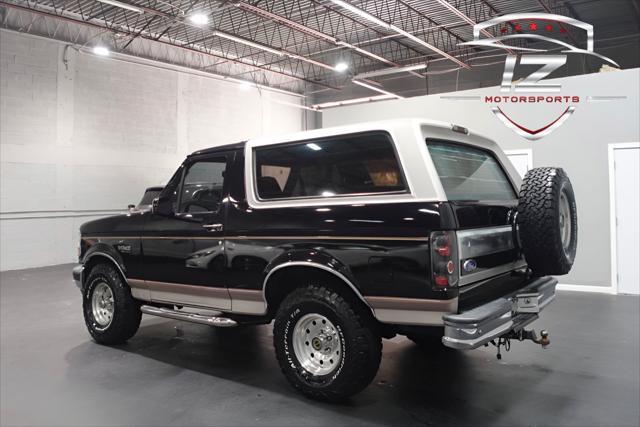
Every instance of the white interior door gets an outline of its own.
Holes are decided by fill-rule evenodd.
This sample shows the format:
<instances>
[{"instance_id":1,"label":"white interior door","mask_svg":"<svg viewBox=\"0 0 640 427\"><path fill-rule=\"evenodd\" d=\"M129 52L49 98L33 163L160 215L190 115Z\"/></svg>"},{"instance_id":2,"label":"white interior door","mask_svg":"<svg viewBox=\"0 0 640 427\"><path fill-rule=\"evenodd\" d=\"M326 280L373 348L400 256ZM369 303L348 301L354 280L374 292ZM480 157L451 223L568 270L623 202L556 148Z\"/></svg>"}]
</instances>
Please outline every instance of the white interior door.
<instances>
[{"instance_id":1,"label":"white interior door","mask_svg":"<svg viewBox=\"0 0 640 427\"><path fill-rule=\"evenodd\" d=\"M532 168L532 151L528 149L521 150L509 150L505 151L505 153L521 177L524 177L527 171Z\"/></svg>"},{"instance_id":2,"label":"white interior door","mask_svg":"<svg viewBox=\"0 0 640 427\"><path fill-rule=\"evenodd\" d=\"M640 146L633 147L614 148L613 152L614 162L614 179L616 226L617 283L618 293L629 294L640 294L640 275L639 271L640 249Z\"/></svg>"}]
</instances>

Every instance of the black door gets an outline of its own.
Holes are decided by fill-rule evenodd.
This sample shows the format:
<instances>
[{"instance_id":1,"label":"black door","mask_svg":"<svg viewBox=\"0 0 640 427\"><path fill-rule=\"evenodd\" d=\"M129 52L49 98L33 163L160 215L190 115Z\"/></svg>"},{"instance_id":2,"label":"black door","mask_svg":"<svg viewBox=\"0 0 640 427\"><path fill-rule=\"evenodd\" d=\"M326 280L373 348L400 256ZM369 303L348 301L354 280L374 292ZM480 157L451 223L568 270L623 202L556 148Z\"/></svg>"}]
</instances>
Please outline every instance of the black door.
<instances>
[{"instance_id":1,"label":"black door","mask_svg":"<svg viewBox=\"0 0 640 427\"><path fill-rule=\"evenodd\" d=\"M219 308L230 308L230 301L224 278L225 263L224 242L224 228L227 206L226 202L227 186L225 182L225 173L234 153L217 153L211 155L189 158L182 167L181 176L174 177L163 196L170 194L173 208L171 214L152 214L146 227L142 242L145 277L152 300L190 304Z\"/></svg>"}]
</instances>

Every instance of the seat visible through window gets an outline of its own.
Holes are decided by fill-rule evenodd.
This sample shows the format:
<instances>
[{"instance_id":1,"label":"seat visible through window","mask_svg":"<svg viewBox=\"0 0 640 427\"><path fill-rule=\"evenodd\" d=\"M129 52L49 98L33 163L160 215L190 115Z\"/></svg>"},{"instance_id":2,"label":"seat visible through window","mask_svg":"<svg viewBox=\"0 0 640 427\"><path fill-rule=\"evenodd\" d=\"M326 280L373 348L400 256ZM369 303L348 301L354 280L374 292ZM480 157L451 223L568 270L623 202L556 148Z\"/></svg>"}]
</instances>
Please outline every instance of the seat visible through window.
<instances>
[{"instance_id":1,"label":"seat visible through window","mask_svg":"<svg viewBox=\"0 0 640 427\"><path fill-rule=\"evenodd\" d=\"M277 181L274 177L270 176L263 176L258 179L258 191L262 198L278 198L283 196L283 192L280 187Z\"/></svg>"}]
</instances>

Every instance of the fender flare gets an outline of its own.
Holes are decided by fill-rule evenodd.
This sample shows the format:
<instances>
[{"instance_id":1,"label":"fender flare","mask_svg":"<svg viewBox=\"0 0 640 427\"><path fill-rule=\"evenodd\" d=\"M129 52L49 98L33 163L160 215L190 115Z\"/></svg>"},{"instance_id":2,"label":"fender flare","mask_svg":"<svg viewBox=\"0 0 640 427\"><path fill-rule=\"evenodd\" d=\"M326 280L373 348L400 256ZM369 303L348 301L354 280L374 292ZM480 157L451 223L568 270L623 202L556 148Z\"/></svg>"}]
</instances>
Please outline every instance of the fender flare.
<instances>
[{"instance_id":1,"label":"fender flare","mask_svg":"<svg viewBox=\"0 0 640 427\"><path fill-rule=\"evenodd\" d=\"M271 276L278 271L292 267L300 266L319 269L330 273L338 278L354 292L354 293L371 311L375 315L374 311L362 294L360 290L356 285L356 281L348 266L347 266L332 256L320 250L314 249L307 249L303 250L293 250L281 255L276 258L267 266L262 284L262 293L265 304L265 311L268 311L267 289Z\"/></svg>"},{"instance_id":2,"label":"fender flare","mask_svg":"<svg viewBox=\"0 0 640 427\"><path fill-rule=\"evenodd\" d=\"M101 257L106 259L116 267L126 283L127 277L125 273L126 269L123 262L122 258L118 252L112 247L106 244L102 243L98 243L91 247L85 254L82 260L81 264L86 265L90 259L97 257ZM85 277L83 277L82 280L83 286Z\"/></svg>"}]
</instances>

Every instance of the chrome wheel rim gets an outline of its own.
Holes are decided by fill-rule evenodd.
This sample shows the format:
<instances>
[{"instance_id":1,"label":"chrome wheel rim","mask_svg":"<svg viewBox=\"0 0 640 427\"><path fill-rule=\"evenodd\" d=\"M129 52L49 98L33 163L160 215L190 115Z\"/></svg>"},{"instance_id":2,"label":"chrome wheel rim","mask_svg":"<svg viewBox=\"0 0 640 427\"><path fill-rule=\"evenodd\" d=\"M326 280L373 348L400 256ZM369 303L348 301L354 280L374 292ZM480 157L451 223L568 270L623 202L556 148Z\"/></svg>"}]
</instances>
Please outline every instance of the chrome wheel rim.
<instances>
[{"instance_id":1,"label":"chrome wheel rim","mask_svg":"<svg viewBox=\"0 0 640 427\"><path fill-rule=\"evenodd\" d=\"M104 282L100 282L95 287L92 296L92 313L95 321L98 326L98 329L106 329L110 324L113 318L114 310L114 297L111 288Z\"/></svg>"},{"instance_id":2,"label":"chrome wheel rim","mask_svg":"<svg viewBox=\"0 0 640 427\"><path fill-rule=\"evenodd\" d=\"M332 372L339 366L343 356L343 350L339 334L337 329L332 322L324 316L315 313L305 315L298 320L293 331L293 347L296 358L302 367L308 372L314 375L326 375Z\"/></svg>"},{"instance_id":3,"label":"chrome wheel rim","mask_svg":"<svg viewBox=\"0 0 640 427\"><path fill-rule=\"evenodd\" d=\"M571 241L572 228L571 213L569 202L565 192L563 191L560 196L560 200L559 225L560 231L563 248L566 253L569 248Z\"/></svg>"}]
</instances>

